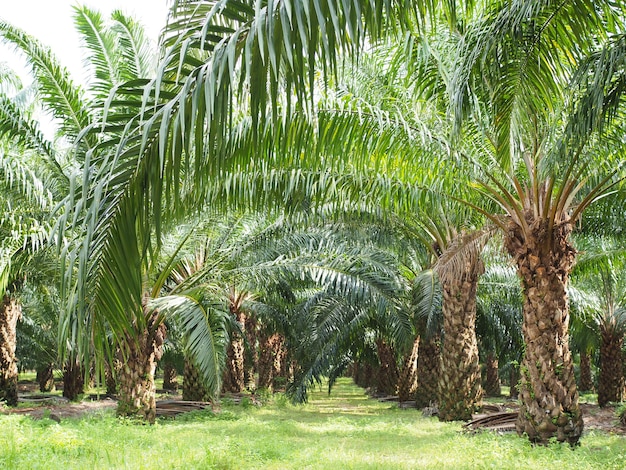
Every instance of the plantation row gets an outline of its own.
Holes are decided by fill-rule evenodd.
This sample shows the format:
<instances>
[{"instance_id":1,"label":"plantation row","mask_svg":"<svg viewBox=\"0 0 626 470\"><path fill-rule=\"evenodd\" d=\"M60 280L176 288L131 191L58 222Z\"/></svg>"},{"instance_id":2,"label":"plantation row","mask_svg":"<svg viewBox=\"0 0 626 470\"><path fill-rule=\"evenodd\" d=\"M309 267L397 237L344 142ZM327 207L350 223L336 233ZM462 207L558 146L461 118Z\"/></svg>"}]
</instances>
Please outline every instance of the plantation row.
<instances>
[{"instance_id":1,"label":"plantation row","mask_svg":"<svg viewBox=\"0 0 626 470\"><path fill-rule=\"evenodd\" d=\"M184 0L173 5L158 46L150 45L137 21L116 10L107 20L91 8L76 6L73 14L85 53L88 82L78 85L46 45L0 19L0 37L27 57L34 83L26 89L12 70L0 68L0 202L4 208L0 231L0 286L5 293L0 325L0 394L10 407L18 404L17 370L37 369L42 391L49 387L53 368L63 368L63 395L75 400L90 377L98 377L118 399L117 414L156 422L155 367L163 368L166 388L182 373L185 399L206 401L222 392L283 388L294 402L306 402L311 386L350 373L357 383L379 393L437 409L440 421L469 420L486 395L500 395L501 371L520 405L515 429L533 442L578 442L584 429L578 391L597 390L599 406L622 402L625 392L623 347L626 298L626 252L624 248L624 189L625 7L612 1L505 1L287 0L279 2ZM40 131L41 110L54 117L57 135L51 140Z\"/></svg>"}]
</instances>

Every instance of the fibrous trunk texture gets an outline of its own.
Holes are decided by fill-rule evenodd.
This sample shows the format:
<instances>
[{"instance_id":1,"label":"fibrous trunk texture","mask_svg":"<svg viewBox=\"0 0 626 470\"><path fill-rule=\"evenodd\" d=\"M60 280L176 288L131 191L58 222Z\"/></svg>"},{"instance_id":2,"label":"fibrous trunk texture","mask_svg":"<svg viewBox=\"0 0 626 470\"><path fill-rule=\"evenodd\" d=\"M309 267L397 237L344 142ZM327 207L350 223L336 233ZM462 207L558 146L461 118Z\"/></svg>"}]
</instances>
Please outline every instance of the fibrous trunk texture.
<instances>
[{"instance_id":1,"label":"fibrous trunk texture","mask_svg":"<svg viewBox=\"0 0 626 470\"><path fill-rule=\"evenodd\" d=\"M84 373L82 365L76 358L72 359L69 359L66 363L63 370L63 396L72 401L77 400L79 396L84 392Z\"/></svg>"},{"instance_id":2,"label":"fibrous trunk texture","mask_svg":"<svg viewBox=\"0 0 626 470\"><path fill-rule=\"evenodd\" d=\"M501 395L501 387L499 373L499 366L498 359L495 354L491 352L487 356L485 360L485 395L492 397L497 397Z\"/></svg>"},{"instance_id":3,"label":"fibrous trunk texture","mask_svg":"<svg viewBox=\"0 0 626 470\"><path fill-rule=\"evenodd\" d=\"M519 395L519 379L520 381L519 366L516 364L511 364L510 368L509 377L509 383L510 387L509 396L510 398L517 399Z\"/></svg>"},{"instance_id":4,"label":"fibrous trunk texture","mask_svg":"<svg viewBox=\"0 0 626 470\"><path fill-rule=\"evenodd\" d=\"M162 356L163 348L166 332L165 324L160 320L158 313L151 313L145 312L148 316L145 330L136 332L135 335L128 334L124 343L120 345L119 358L122 364L118 374L119 380L119 391L117 413L122 416L136 416L149 423L154 423L156 416L156 390L154 378L157 362Z\"/></svg>"},{"instance_id":5,"label":"fibrous trunk texture","mask_svg":"<svg viewBox=\"0 0 626 470\"><path fill-rule=\"evenodd\" d=\"M525 235L518 225L511 221L505 240L505 247L516 262L523 289L523 332L526 348L520 369L521 377L519 393L521 404L516 427L519 434L526 434L532 442L545 443L555 437L559 442L567 441L574 446L582 434L583 422L575 380L573 363L568 343L569 311L567 288L569 274L575 258L575 250L567 240L572 226L567 220L549 230L546 221L534 221L530 215Z\"/></svg>"},{"instance_id":6,"label":"fibrous trunk texture","mask_svg":"<svg viewBox=\"0 0 626 470\"><path fill-rule=\"evenodd\" d=\"M389 395L396 395L399 377L395 352L391 346L384 340L380 338L376 340L377 351L379 362L377 386L377 392Z\"/></svg>"},{"instance_id":7,"label":"fibrous trunk texture","mask_svg":"<svg viewBox=\"0 0 626 470\"><path fill-rule=\"evenodd\" d=\"M55 387L54 378L54 364L49 363L39 367L36 372L36 376L39 387L40 392L49 392L54 391Z\"/></svg>"},{"instance_id":8,"label":"fibrous trunk texture","mask_svg":"<svg viewBox=\"0 0 626 470\"><path fill-rule=\"evenodd\" d=\"M186 358L184 368L183 388L182 397L184 401L208 401L210 396L206 387L202 379L199 371L191 359Z\"/></svg>"},{"instance_id":9,"label":"fibrous trunk texture","mask_svg":"<svg viewBox=\"0 0 626 470\"><path fill-rule=\"evenodd\" d=\"M580 387L579 387L581 391L593 391L594 387L591 369L591 355L587 352L581 352L580 355Z\"/></svg>"},{"instance_id":10,"label":"fibrous trunk texture","mask_svg":"<svg viewBox=\"0 0 626 470\"><path fill-rule=\"evenodd\" d=\"M166 362L163 366L163 389L168 390L174 391L178 390L178 378L176 368L171 362Z\"/></svg>"},{"instance_id":11,"label":"fibrous trunk texture","mask_svg":"<svg viewBox=\"0 0 626 470\"><path fill-rule=\"evenodd\" d=\"M455 276L449 276L442 282L443 302L442 308L443 320L443 339L441 359L441 371L439 377L439 417L440 421L470 420L475 409L480 405L482 393L477 340L475 331L476 311L476 290L479 277L485 269L479 257L465 262L462 272L458 272Z\"/></svg>"},{"instance_id":12,"label":"fibrous trunk texture","mask_svg":"<svg viewBox=\"0 0 626 470\"><path fill-rule=\"evenodd\" d=\"M598 403L601 408L605 406L610 402L621 402L624 397L624 380L622 358L622 349L624 336L622 332L606 324L600 325L601 338L600 349L600 366L598 380Z\"/></svg>"},{"instance_id":13,"label":"fibrous trunk texture","mask_svg":"<svg viewBox=\"0 0 626 470\"><path fill-rule=\"evenodd\" d=\"M258 352L257 348L258 336L258 322L255 316L249 314L245 323L245 332L248 345L244 358L244 382L247 389L252 391L252 390L256 389L256 375L258 368Z\"/></svg>"},{"instance_id":14,"label":"fibrous trunk texture","mask_svg":"<svg viewBox=\"0 0 626 470\"><path fill-rule=\"evenodd\" d=\"M275 344L275 346L272 376L272 389L275 391L280 390L284 390L287 382L289 378L288 353L287 349L285 345L285 337L279 334L279 339Z\"/></svg>"},{"instance_id":15,"label":"fibrous trunk texture","mask_svg":"<svg viewBox=\"0 0 626 470\"><path fill-rule=\"evenodd\" d=\"M17 406L18 400L18 375L17 360L15 355L17 338L16 333L17 322L21 317L21 305L14 299L6 294L3 299L2 310L0 313L0 400L4 400L8 406Z\"/></svg>"},{"instance_id":16,"label":"fibrous trunk texture","mask_svg":"<svg viewBox=\"0 0 626 470\"><path fill-rule=\"evenodd\" d=\"M375 378L374 369L370 362L359 362L353 364L353 377L355 384L365 389L370 388L374 385Z\"/></svg>"},{"instance_id":17,"label":"fibrous trunk texture","mask_svg":"<svg viewBox=\"0 0 626 470\"><path fill-rule=\"evenodd\" d=\"M274 384L274 375L276 370L280 371L280 356L283 340L282 336L277 333L269 334L263 330L260 339L260 346L258 366L258 371L259 375L258 382L258 389L266 389L272 391Z\"/></svg>"},{"instance_id":18,"label":"fibrous trunk texture","mask_svg":"<svg viewBox=\"0 0 626 470\"><path fill-rule=\"evenodd\" d=\"M417 364L417 389L415 393L415 400L418 408L422 408L431 406L437 403L438 397L438 382L441 363L440 354L440 345L438 337L433 336L426 339L423 339L420 346Z\"/></svg>"},{"instance_id":19,"label":"fibrous trunk texture","mask_svg":"<svg viewBox=\"0 0 626 470\"><path fill-rule=\"evenodd\" d=\"M106 395L116 395L118 390L118 385L116 375L119 371L121 365L118 360L113 360L114 364L112 366L108 359L104 363L104 368L106 391Z\"/></svg>"},{"instance_id":20,"label":"fibrous trunk texture","mask_svg":"<svg viewBox=\"0 0 626 470\"><path fill-rule=\"evenodd\" d=\"M245 354L243 338L239 334L234 333L230 343L227 348L227 356L223 379L223 392L239 393L245 389L245 377L244 364ZM231 312L235 317L236 321L241 325L242 331L245 331L246 317L245 313L240 310L234 310L231 306Z\"/></svg>"},{"instance_id":21,"label":"fibrous trunk texture","mask_svg":"<svg viewBox=\"0 0 626 470\"><path fill-rule=\"evenodd\" d=\"M417 365L420 341L420 336L417 336L414 341L410 352L405 356L399 376L398 385L398 393L399 401L402 402L410 401L413 397L417 388Z\"/></svg>"}]
</instances>

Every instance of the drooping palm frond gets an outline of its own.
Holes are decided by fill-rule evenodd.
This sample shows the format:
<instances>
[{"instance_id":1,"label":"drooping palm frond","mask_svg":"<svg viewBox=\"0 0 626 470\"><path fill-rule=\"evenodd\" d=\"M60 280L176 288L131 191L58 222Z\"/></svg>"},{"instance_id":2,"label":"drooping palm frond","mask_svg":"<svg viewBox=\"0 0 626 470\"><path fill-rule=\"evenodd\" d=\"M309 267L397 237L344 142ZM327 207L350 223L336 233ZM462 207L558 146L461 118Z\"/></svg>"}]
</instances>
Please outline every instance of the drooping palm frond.
<instances>
[{"instance_id":1,"label":"drooping palm frond","mask_svg":"<svg viewBox=\"0 0 626 470\"><path fill-rule=\"evenodd\" d=\"M69 73L57 60L53 53L45 46L28 34L4 21L0 21L0 34L4 42L12 45L25 56L28 63L37 82L40 96L46 108L50 110L54 118L58 120L60 133L70 140L75 139L82 129L89 125L90 121L88 112L84 105L84 91L71 80Z\"/></svg>"},{"instance_id":2,"label":"drooping palm frond","mask_svg":"<svg viewBox=\"0 0 626 470\"><path fill-rule=\"evenodd\" d=\"M7 138L19 143L25 147L42 153L46 155L51 163L56 163L56 159L55 152L50 142L44 137L39 128L38 123L35 122L15 104L13 100L4 95L0 95L0 138Z\"/></svg>"},{"instance_id":3,"label":"drooping palm frond","mask_svg":"<svg viewBox=\"0 0 626 470\"><path fill-rule=\"evenodd\" d=\"M121 59L117 65L120 70L119 73L121 78L126 81L143 77L149 77L153 76L155 70L156 55L151 48L151 44L146 37L143 27L131 17L124 15L121 11L116 10L111 13L111 17L113 21L111 28L116 33Z\"/></svg>"},{"instance_id":4,"label":"drooping palm frond","mask_svg":"<svg viewBox=\"0 0 626 470\"><path fill-rule=\"evenodd\" d=\"M615 14L609 2L594 2L587 0L557 3L549 1L521 1L511 2L493 2L478 24L472 26L459 53L459 62L452 84L452 100L454 113L458 126L471 107L469 89L479 90L485 100L490 103L492 116L497 124L496 143L496 153L504 169L510 173L515 166L511 159L514 155L523 156L519 148L511 147L511 143L522 142L521 125L533 119L548 119L558 103L575 61L603 32Z\"/></svg>"},{"instance_id":5,"label":"drooping palm frond","mask_svg":"<svg viewBox=\"0 0 626 470\"><path fill-rule=\"evenodd\" d=\"M520 284L513 267L500 264L500 260L493 260L488 266L479 283L477 295L477 309L476 332L482 350L494 352L499 359L511 361L519 361L523 352L522 321L522 294Z\"/></svg>"},{"instance_id":6,"label":"drooping palm frond","mask_svg":"<svg viewBox=\"0 0 626 470\"><path fill-rule=\"evenodd\" d=\"M103 100L107 97L109 93L121 80L118 64L120 63L119 52L114 34L104 26L104 21L100 13L85 6L74 6L74 20L77 30L80 34L87 53L84 64L93 70L93 81L88 88L94 93L96 98Z\"/></svg>"},{"instance_id":7,"label":"drooping palm frond","mask_svg":"<svg viewBox=\"0 0 626 470\"><path fill-rule=\"evenodd\" d=\"M221 389L222 372L224 368L228 335L225 326L230 315L226 304L214 301L214 297L206 296L202 288L194 291L188 291L183 295L167 296L152 300L150 306L164 315L175 316L179 318L187 335L186 346L203 376L205 384L212 397L217 397Z\"/></svg>"}]
</instances>

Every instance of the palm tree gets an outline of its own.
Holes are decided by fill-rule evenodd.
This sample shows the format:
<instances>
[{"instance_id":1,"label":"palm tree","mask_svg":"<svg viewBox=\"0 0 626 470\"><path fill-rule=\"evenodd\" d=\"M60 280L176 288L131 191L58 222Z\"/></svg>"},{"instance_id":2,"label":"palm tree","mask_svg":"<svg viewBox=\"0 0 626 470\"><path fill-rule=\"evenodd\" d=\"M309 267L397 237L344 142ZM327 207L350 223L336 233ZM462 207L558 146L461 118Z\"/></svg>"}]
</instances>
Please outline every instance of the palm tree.
<instances>
[{"instance_id":1,"label":"palm tree","mask_svg":"<svg viewBox=\"0 0 626 470\"><path fill-rule=\"evenodd\" d=\"M588 133L571 136L561 118L568 99L567 90L576 62L600 40L605 27L602 3L572 2L557 5L549 2L517 2L512 7L495 4L482 19L469 27L460 51L452 95L458 126L467 118L477 119L475 103L482 109L492 113L490 120L482 125L493 135L494 155L490 163L483 162L484 176L477 182L479 190L490 200L498 204L504 216L479 208L503 232L505 248L515 261L523 290L523 330L526 348L521 367L522 377L520 392L522 404L517 424L518 432L527 434L532 441L545 442L552 437L575 444L582 433L582 422L568 341L569 310L567 296L567 287L576 252L569 238L575 223L590 204L609 192L618 177L608 161L593 160L602 149L597 142L588 138Z\"/></svg>"},{"instance_id":2,"label":"palm tree","mask_svg":"<svg viewBox=\"0 0 626 470\"><path fill-rule=\"evenodd\" d=\"M521 360L522 352L524 348L521 327L522 317L521 313L522 299L518 280L512 267L506 266L505 261L491 250L489 257L489 264L479 286L478 295L477 335L486 370L485 391L489 396L499 396L500 392L499 364L505 364L509 367L510 376L515 377L516 365ZM513 394L517 384L516 378L509 383Z\"/></svg>"},{"instance_id":3,"label":"palm tree","mask_svg":"<svg viewBox=\"0 0 626 470\"><path fill-rule=\"evenodd\" d=\"M611 402L619 402L623 400L625 391L622 350L626 328L626 319L624 307L626 302L624 252L614 242L593 237L591 246L584 254L575 268L576 282L576 293L580 310L584 302L587 315L581 315L580 321L586 321L595 332L599 340L600 365L598 379L598 404L602 407Z\"/></svg>"},{"instance_id":4,"label":"palm tree","mask_svg":"<svg viewBox=\"0 0 626 470\"><path fill-rule=\"evenodd\" d=\"M38 158L22 146L2 140L0 144L0 186L2 187L0 199L0 210L4 215L0 221L0 292L2 292L2 306L0 310L0 397L10 406L17 406L17 361L15 356L17 336L17 323L22 315L22 307L18 298L18 292L24 281L24 274L31 254L40 248L46 237L45 211L51 209L52 198L42 174L30 169L28 165L38 163ZM12 106L6 97L0 96L5 105Z\"/></svg>"},{"instance_id":5,"label":"palm tree","mask_svg":"<svg viewBox=\"0 0 626 470\"><path fill-rule=\"evenodd\" d=\"M527 356L521 369L524 375L519 430L534 440L545 441L555 434L559 440L578 441L582 427L566 340L568 317L565 287L574 252L567 239L575 221L588 205L609 187L609 179L584 180L582 173L595 167L583 165L587 152L551 144L559 130L557 113L544 113L560 108L573 56L602 36L593 34L603 25L599 11L605 3L580 1L563 4L521 1L509 7L495 2L478 23L458 29L463 33L458 70L450 92L459 121L472 109L477 128L491 138L494 160L478 162L485 175L480 187L504 213L504 218L483 207L484 215L506 233L505 246L517 262L526 295L524 309ZM105 197L95 188L86 220L102 220L103 214L117 214L97 229L103 240L115 238L113 230L128 220L140 220L143 236L160 229L163 204L169 216L179 215L190 201L179 194L185 191L180 172L193 172L194 183L201 184L248 160L222 158L234 148L224 136L238 116L232 102L244 100L252 114L254 127L284 112L287 122L295 109L311 109L315 75L313 66L319 58L335 72L338 49L355 54L368 31L372 40L397 25L406 26L414 11L407 3L377 2L283 2L265 5L240 2L182 2L164 40L166 50L158 78L144 90L137 82L120 88L120 101L110 101L109 130L119 129L118 119L143 116L128 123L121 137L112 137L105 145L119 149L109 157L120 166L102 176L117 183ZM100 250L85 249L80 255L85 267L89 258L100 260ZM427 2L425 10L433 11L439 2ZM128 114L127 107L133 104L142 111ZM109 207L121 207L123 201L127 209L107 212ZM489 164L498 162L500 168L492 174ZM554 162L569 162L565 170ZM550 345L547 349L533 348L541 343ZM117 104L126 110L116 114ZM550 341L534 341L543 335ZM548 372L540 374L536 363ZM277 97L288 96L284 104ZM84 246L93 248L90 239ZM558 312L556 323L550 320Z\"/></svg>"},{"instance_id":6,"label":"palm tree","mask_svg":"<svg viewBox=\"0 0 626 470\"><path fill-rule=\"evenodd\" d=\"M18 140L22 144L46 157L46 162L54 177L56 198L75 197L71 174L77 171L91 171L90 156L97 144L97 139L90 136L82 137L82 131L97 122L102 113L102 104L107 98L110 91L122 82L146 76L153 70L150 51L146 49L142 28L119 12L112 13L112 24L105 24L98 13L85 7L75 7L77 27L83 38L89 57L93 79L87 92L72 82L66 70L59 64L48 49L18 29L4 22L0 23L0 32L5 42L11 43L24 54L32 68L36 89L42 104L57 120L59 132L70 146L67 151L57 151L40 134L35 123L14 107L4 106L2 116L3 132ZM68 363L74 365L69 369L78 371L82 368L76 362L82 356L85 368L89 366L90 351L89 336L78 334L79 326L92 325L89 315L78 318L73 315L62 317L60 324L61 333L59 342L62 353L69 353ZM56 224L62 226L69 214L65 213L56 219ZM68 278L65 285L72 285L72 272L68 271ZM80 340L85 341L78 349L75 345ZM60 245L65 241L62 237L56 237ZM68 239L77 239L74 232ZM72 345L71 351L67 351L66 345ZM73 305L69 309L80 308Z\"/></svg>"}]
</instances>

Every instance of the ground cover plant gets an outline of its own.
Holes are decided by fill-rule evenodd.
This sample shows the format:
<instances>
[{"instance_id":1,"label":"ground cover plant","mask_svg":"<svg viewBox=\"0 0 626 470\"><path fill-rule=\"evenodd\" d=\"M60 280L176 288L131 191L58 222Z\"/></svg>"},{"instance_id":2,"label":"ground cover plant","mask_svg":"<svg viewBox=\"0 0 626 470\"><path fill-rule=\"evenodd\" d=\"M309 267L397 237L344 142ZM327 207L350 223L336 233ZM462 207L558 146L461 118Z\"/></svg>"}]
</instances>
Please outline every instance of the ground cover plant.
<instances>
[{"instance_id":1,"label":"ground cover plant","mask_svg":"<svg viewBox=\"0 0 626 470\"><path fill-rule=\"evenodd\" d=\"M0 437L0 468L38 468L132 468L303 469L357 469L470 468L619 469L626 459L626 440L624 436L596 431L587 431L576 450L556 444L535 447L512 434L500 435L490 433L470 434L461 432L461 423L443 423L434 418L426 418L417 410L401 410L394 404L378 402L367 397L364 390L341 378L329 397L325 390L315 390L308 405L291 406L279 393L259 407L244 401L244 405L232 405L225 399L220 413L195 412L172 419L161 419L153 426L141 425L137 421L115 418L112 408L75 418L64 418L58 423L48 416L36 420L27 415L13 414L0 416L0 425L4 431Z\"/></svg>"}]
</instances>

